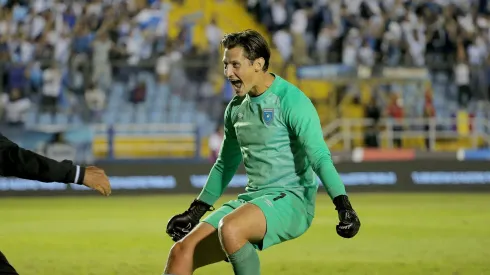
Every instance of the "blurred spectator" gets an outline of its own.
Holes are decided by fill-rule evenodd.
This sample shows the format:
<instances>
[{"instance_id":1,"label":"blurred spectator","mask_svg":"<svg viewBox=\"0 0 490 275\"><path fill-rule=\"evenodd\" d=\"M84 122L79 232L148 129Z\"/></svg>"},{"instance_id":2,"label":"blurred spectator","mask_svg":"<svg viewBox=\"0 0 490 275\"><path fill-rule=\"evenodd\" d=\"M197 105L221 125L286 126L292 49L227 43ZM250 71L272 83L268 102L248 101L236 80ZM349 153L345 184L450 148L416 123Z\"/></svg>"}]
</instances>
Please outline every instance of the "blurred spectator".
<instances>
[{"instance_id":1,"label":"blurred spectator","mask_svg":"<svg viewBox=\"0 0 490 275\"><path fill-rule=\"evenodd\" d=\"M41 149L43 154L47 157L54 159L58 161L62 161L66 159L75 159L76 155L76 148L67 142L64 138L63 133L56 133L51 140L46 143Z\"/></svg>"},{"instance_id":2,"label":"blurred spectator","mask_svg":"<svg viewBox=\"0 0 490 275\"><path fill-rule=\"evenodd\" d=\"M160 83L167 83L169 76L170 71L171 69L172 61L168 49L165 49L159 56L156 61L155 70L158 76L158 79Z\"/></svg>"},{"instance_id":3,"label":"blurred spectator","mask_svg":"<svg viewBox=\"0 0 490 275\"><path fill-rule=\"evenodd\" d=\"M0 20L0 62L5 62L9 61L10 58L8 40L8 35L4 33L2 33L2 23Z\"/></svg>"},{"instance_id":4,"label":"blurred spectator","mask_svg":"<svg viewBox=\"0 0 490 275\"><path fill-rule=\"evenodd\" d=\"M318 63L323 64L327 63L329 51L330 48L338 37L338 29L336 28L332 25L328 25L323 27L318 35L315 47L316 55L318 58Z\"/></svg>"},{"instance_id":5,"label":"blurred spectator","mask_svg":"<svg viewBox=\"0 0 490 275\"><path fill-rule=\"evenodd\" d=\"M286 6L285 11L287 15L291 14L291 19L287 18L287 22L291 22L290 30L290 34L292 39L293 56L293 62L298 65L305 65L310 63L308 55L308 47L306 43L307 35L306 37L306 32L308 24L308 18L307 11L302 5L298 5L298 9L293 12L291 11L289 6ZM285 3L285 1L282 2Z\"/></svg>"},{"instance_id":6,"label":"blurred spectator","mask_svg":"<svg viewBox=\"0 0 490 275\"><path fill-rule=\"evenodd\" d=\"M63 32L64 33L56 34L56 38L53 46L54 48L54 59L61 64L65 65L68 63L70 55L70 48L72 41L72 40L71 36L67 33Z\"/></svg>"},{"instance_id":7,"label":"blurred spectator","mask_svg":"<svg viewBox=\"0 0 490 275\"><path fill-rule=\"evenodd\" d=\"M218 126L215 131L210 137L208 142L208 146L210 151L210 161L212 162L216 161L220 151L223 139L224 134L223 129L223 125L218 125Z\"/></svg>"},{"instance_id":8,"label":"blurred spectator","mask_svg":"<svg viewBox=\"0 0 490 275\"><path fill-rule=\"evenodd\" d=\"M179 81L179 78L174 75L181 69L177 63L181 61L182 57L182 53L177 49L175 44L169 43L157 59L156 64L155 70L158 75L158 78L161 83L166 83L170 76L177 77L173 80Z\"/></svg>"},{"instance_id":9,"label":"blurred spectator","mask_svg":"<svg viewBox=\"0 0 490 275\"><path fill-rule=\"evenodd\" d=\"M365 108L365 117L370 120L364 132L364 144L366 147L375 148L379 147L378 133L379 131L378 123L381 116L381 111L376 101L375 97L372 97L368 104Z\"/></svg>"},{"instance_id":10,"label":"blurred spectator","mask_svg":"<svg viewBox=\"0 0 490 275\"><path fill-rule=\"evenodd\" d=\"M403 108L403 100L400 96L395 93L391 96L391 102L389 103L387 112L389 117L392 119L393 126L392 130L393 130L395 136L393 139L394 146L397 148L401 148L402 146L402 140L399 136L403 130L403 119L404 115Z\"/></svg>"},{"instance_id":11,"label":"blurred spectator","mask_svg":"<svg viewBox=\"0 0 490 275\"><path fill-rule=\"evenodd\" d=\"M92 80L96 85L100 87L104 90L108 90L112 82L112 69L109 57L110 51L115 48L113 42L109 38L107 32L101 32L95 40L92 45L92 49L93 53L92 61L93 69Z\"/></svg>"},{"instance_id":12,"label":"blurred spectator","mask_svg":"<svg viewBox=\"0 0 490 275\"><path fill-rule=\"evenodd\" d=\"M359 64L363 64L362 65L371 67L375 65L375 55L373 50L368 40L364 40L364 41L361 47L358 52L358 56Z\"/></svg>"},{"instance_id":13,"label":"blurred spectator","mask_svg":"<svg viewBox=\"0 0 490 275\"><path fill-rule=\"evenodd\" d=\"M211 20L211 21L206 27L206 34L208 45L211 55L213 59L218 58L219 50L220 43L223 36L223 34L222 30L218 27L217 22L217 17L218 16L214 15Z\"/></svg>"},{"instance_id":14,"label":"blurred spectator","mask_svg":"<svg viewBox=\"0 0 490 275\"><path fill-rule=\"evenodd\" d=\"M104 110L106 102L106 97L104 91L100 89L93 83L91 83L88 87L85 93L85 98L87 106L90 112L91 116L95 122L100 122L102 118L102 111Z\"/></svg>"},{"instance_id":15,"label":"blurred spectator","mask_svg":"<svg viewBox=\"0 0 490 275\"><path fill-rule=\"evenodd\" d=\"M47 112L51 113L53 122L58 109L58 100L61 92L62 86L62 74L57 64L53 63L51 66L44 70L43 75L43 85L41 103L41 112Z\"/></svg>"},{"instance_id":16,"label":"blurred spectator","mask_svg":"<svg viewBox=\"0 0 490 275\"><path fill-rule=\"evenodd\" d=\"M32 1L10 1L0 9L0 57L5 93L17 88L34 102L41 102L41 111L60 112L78 112L77 108L83 107L100 122L100 112L112 102L105 102L123 86L131 87L128 101L136 104L150 99L142 108L160 108L170 112L170 107L204 111L212 118L222 116L213 103L219 90L223 88L222 94L227 102L234 94L228 83L215 75L219 43L223 32L218 25L220 18L213 16L204 31L207 50L198 48L193 40L193 27L203 18L200 13L184 16L173 26L169 25L168 12L170 3L157 1L47 1ZM273 43L284 61L283 76L288 65L326 64L330 63L372 67L393 66L429 66L434 83L448 81L457 86L458 95L454 98L450 84L440 84L445 93L443 98L457 99L461 109L471 108L474 99L487 102L490 89L488 78L490 54L490 28L489 13L484 1L326 0L248 0L243 2L256 19L267 26ZM382 96L378 108L390 110L389 116L400 119L411 114L393 101L389 107L381 105ZM148 75L158 77L159 83L154 84L136 84ZM155 91L149 89L155 89L170 98L153 102ZM150 116L170 118L152 109L142 117ZM177 27L175 40L170 41L169 31ZM432 105L440 106L439 97L435 94ZM77 100L88 104L76 104ZM54 60L57 66L50 66ZM418 108L417 115L423 115Z\"/></svg>"},{"instance_id":17,"label":"blurred spectator","mask_svg":"<svg viewBox=\"0 0 490 275\"><path fill-rule=\"evenodd\" d=\"M26 73L26 66L20 62L20 59L16 59L10 66L6 67L8 68L8 80L7 86L9 90L18 89L24 92L27 86L26 83L29 83L27 82Z\"/></svg>"},{"instance_id":18,"label":"blurred spectator","mask_svg":"<svg viewBox=\"0 0 490 275\"><path fill-rule=\"evenodd\" d=\"M145 101L146 99L147 88L145 82L139 82L130 92L130 96L129 101L134 104L136 105Z\"/></svg>"},{"instance_id":19,"label":"blurred spectator","mask_svg":"<svg viewBox=\"0 0 490 275\"><path fill-rule=\"evenodd\" d=\"M187 99L193 99L200 98L205 92L205 84L208 78L208 74L210 57L209 53L201 49L197 45L193 45L188 53L183 58L189 63L185 68L188 81L188 89L183 96Z\"/></svg>"},{"instance_id":20,"label":"blurred spectator","mask_svg":"<svg viewBox=\"0 0 490 275\"><path fill-rule=\"evenodd\" d=\"M482 61L480 57L488 55L488 46L490 42L488 12L478 1L419 1L397 0L388 1L370 0L303 1L293 0L257 1L251 0L246 2L246 8L259 21L265 24L274 36L278 32L282 32L285 28L290 29L292 35L294 63L299 65L308 60L314 60L320 64L328 62L340 62L346 64L363 64L372 66L370 48L376 60L390 66L403 65L424 66L428 57L431 61L448 62L455 56L456 40L461 39L465 41L465 48L474 59ZM309 59L302 58L303 47L308 48ZM360 53L360 48L364 53L360 56L353 53Z\"/></svg>"},{"instance_id":21,"label":"blurred spectator","mask_svg":"<svg viewBox=\"0 0 490 275\"><path fill-rule=\"evenodd\" d=\"M470 71L466 57L465 51L459 51L457 57L457 62L454 69L455 81L457 88L459 108L466 108L472 96L470 86Z\"/></svg>"},{"instance_id":22,"label":"blurred spectator","mask_svg":"<svg viewBox=\"0 0 490 275\"><path fill-rule=\"evenodd\" d=\"M377 125L381 116L381 111L374 96L372 96L369 102L365 108L365 117L368 118L372 120L371 123L373 125Z\"/></svg>"},{"instance_id":23,"label":"blurred spectator","mask_svg":"<svg viewBox=\"0 0 490 275\"><path fill-rule=\"evenodd\" d=\"M284 75L288 66L292 61L293 47L292 37L289 31L288 30L283 28L274 33L273 37L273 41L281 56L282 60L284 60L283 68L281 73Z\"/></svg>"},{"instance_id":24,"label":"blurred spectator","mask_svg":"<svg viewBox=\"0 0 490 275\"><path fill-rule=\"evenodd\" d=\"M435 108L434 108L432 95L430 91L426 91L425 94L425 100L424 104L423 117L426 119L430 119L435 118ZM425 145L427 150L431 149L429 136L430 130L430 122L425 122L427 123L423 126L426 132Z\"/></svg>"},{"instance_id":25,"label":"blurred spectator","mask_svg":"<svg viewBox=\"0 0 490 275\"><path fill-rule=\"evenodd\" d=\"M42 71L40 62L36 61L32 61L34 62L29 63L27 72L26 73L29 80L30 86L29 84L32 94L37 94L41 91L43 80L43 71Z\"/></svg>"},{"instance_id":26,"label":"blurred spectator","mask_svg":"<svg viewBox=\"0 0 490 275\"><path fill-rule=\"evenodd\" d=\"M20 89L14 88L11 92L9 96L5 96L2 98L3 102L2 102L5 107L5 111L6 121L9 125L14 126L20 126L24 124L24 118L26 113L31 106L31 102L29 98L23 97Z\"/></svg>"}]
</instances>

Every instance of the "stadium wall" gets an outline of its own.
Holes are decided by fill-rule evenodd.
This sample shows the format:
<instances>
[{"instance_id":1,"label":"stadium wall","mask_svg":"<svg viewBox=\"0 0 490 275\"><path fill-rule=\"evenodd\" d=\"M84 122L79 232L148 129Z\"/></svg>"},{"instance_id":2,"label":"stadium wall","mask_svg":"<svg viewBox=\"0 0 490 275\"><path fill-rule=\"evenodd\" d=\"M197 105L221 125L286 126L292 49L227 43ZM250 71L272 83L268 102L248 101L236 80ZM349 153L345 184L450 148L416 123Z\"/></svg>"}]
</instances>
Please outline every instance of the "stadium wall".
<instances>
[{"instance_id":1,"label":"stadium wall","mask_svg":"<svg viewBox=\"0 0 490 275\"><path fill-rule=\"evenodd\" d=\"M448 161L418 160L410 161L346 162L337 163L336 166L349 192L423 192L427 191L448 192L475 192L490 191L490 173L487 161ZM113 191L113 195L124 194L177 194L181 193L198 194L207 179L207 175L211 167L211 163L182 163L164 164L155 162L127 161L115 163L111 162L101 163L97 165L106 170L111 179ZM86 187L70 184L48 183L8 178L0 178L0 196L74 195L96 195L96 192L88 192ZM243 192L247 179L242 165L227 189L227 193L236 193ZM325 192L320 184L319 192Z\"/></svg>"}]
</instances>

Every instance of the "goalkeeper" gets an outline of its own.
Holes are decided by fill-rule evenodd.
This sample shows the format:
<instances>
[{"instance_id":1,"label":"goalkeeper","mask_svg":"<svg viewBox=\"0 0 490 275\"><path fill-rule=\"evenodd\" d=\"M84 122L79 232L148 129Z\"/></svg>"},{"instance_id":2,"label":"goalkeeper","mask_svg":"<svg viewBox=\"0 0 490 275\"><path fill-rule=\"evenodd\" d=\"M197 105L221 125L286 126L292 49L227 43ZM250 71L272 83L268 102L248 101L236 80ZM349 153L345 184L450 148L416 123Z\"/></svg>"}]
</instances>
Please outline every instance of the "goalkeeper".
<instances>
[{"instance_id":1,"label":"goalkeeper","mask_svg":"<svg viewBox=\"0 0 490 275\"><path fill-rule=\"evenodd\" d=\"M232 85L236 94L225 110L224 140L217 160L210 172L208 179L202 191L185 212L171 218L167 226L167 233L176 241L169 254L164 274L188 275L198 268L225 260L231 262L235 275L260 275L260 264L257 251L298 237L305 233L311 225L315 212L315 201L318 186L315 173L319 176L333 202L340 221L336 228L337 234L345 238L354 238L360 227L360 222L350 203L343 184L332 162L330 152L323 139L323 134L318 115L312 103L302 91L279 76L268 72L270 50L264 38L257 31L248 30L226 35L221 42L224 49L224 73ZM237 199L226 203L199 223L206 212L210 211L229 183L243 159L248 179L246 193L240 194Z\"/></svg>"}]
</instances>

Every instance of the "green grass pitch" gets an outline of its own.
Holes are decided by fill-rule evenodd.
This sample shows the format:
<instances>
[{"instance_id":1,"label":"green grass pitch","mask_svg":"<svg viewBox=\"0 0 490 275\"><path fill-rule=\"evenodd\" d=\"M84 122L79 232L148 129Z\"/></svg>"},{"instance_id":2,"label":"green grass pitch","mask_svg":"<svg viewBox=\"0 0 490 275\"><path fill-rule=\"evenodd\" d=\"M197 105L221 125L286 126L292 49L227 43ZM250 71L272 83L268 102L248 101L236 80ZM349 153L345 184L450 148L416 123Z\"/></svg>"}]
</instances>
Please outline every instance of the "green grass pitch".
<instances>
[{"instance_id":1,"label":"green grass pitch","mask_svg":"<svg viewBox=\"0 0 490 275\"><path fill-rule=\"evenodd\" d=\"M490 194L368 194L352 193L351 199L362 221L361 232L353 239L342 239L335 234L336 213L328 197L322 194L318 197L316 218L308 232L298 239L271 248L260 253L263 274L299 275L322 274L408 274L412 275L425 274L490 274ZM108 275L161 274L172 242L165 234L165 224L171 216L186 209L194 196L118 196L116 191L112 197L16 198L0 198L0 248L21 274L52 275ZM226 262L200 269L196 274L232 274L231 266ZM227 196L220 199L219 204L233 197Z\"/></svg>"}]
</instances>

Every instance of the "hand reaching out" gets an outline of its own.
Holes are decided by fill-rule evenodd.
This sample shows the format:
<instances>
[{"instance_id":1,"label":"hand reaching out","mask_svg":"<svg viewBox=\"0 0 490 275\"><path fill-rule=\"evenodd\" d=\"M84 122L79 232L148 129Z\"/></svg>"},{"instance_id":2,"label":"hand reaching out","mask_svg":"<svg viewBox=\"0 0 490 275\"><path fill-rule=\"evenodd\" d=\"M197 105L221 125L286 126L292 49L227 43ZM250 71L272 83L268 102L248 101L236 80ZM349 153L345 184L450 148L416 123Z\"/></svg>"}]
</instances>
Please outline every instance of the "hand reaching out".
<instances>
[{"instance_id":1,"label":"hand reaching out","mask_svg":"<svg viewBox=\"0 0 490 275\"><path fill-rule=\"evenodd\" d=\"M109 196L111 193L111 186L109 180L109 179L105 173L105 171L97 167L91 166L85 168L85 172L83 184L84 185L92 189L96 190L105 196Z\"/></svg>"}]
</instances>

